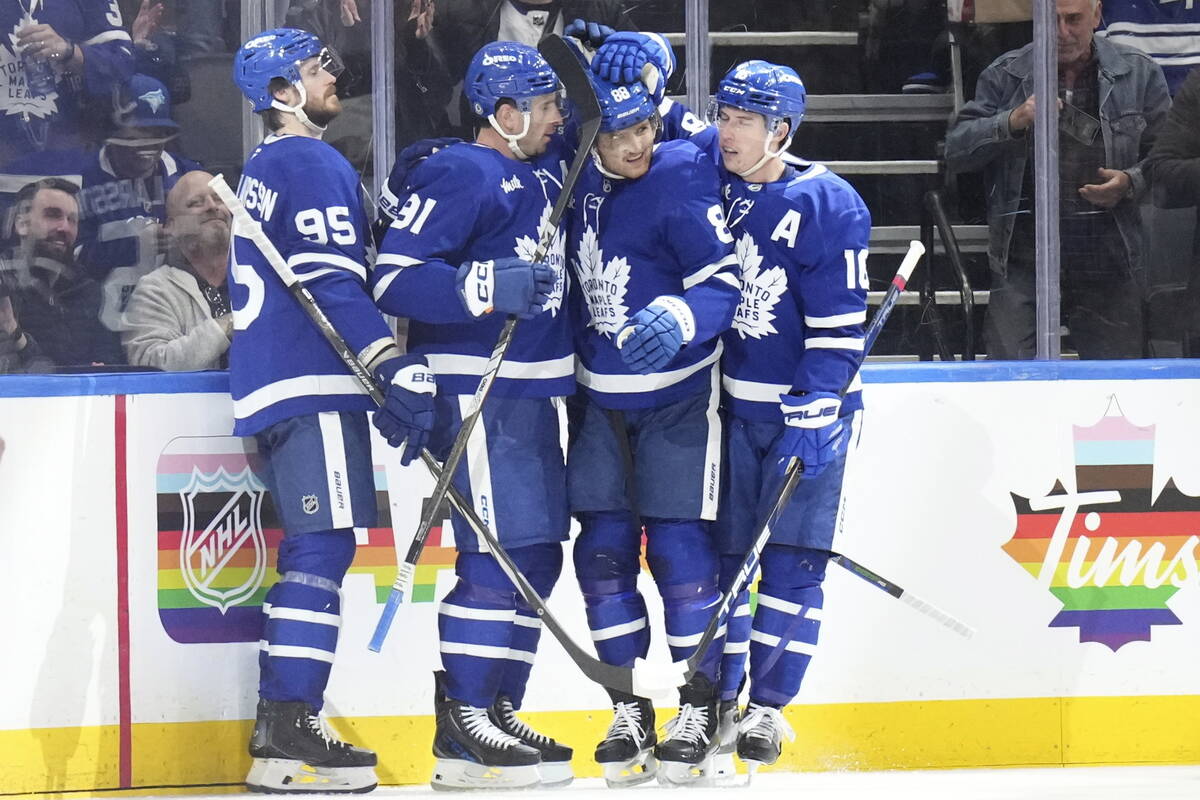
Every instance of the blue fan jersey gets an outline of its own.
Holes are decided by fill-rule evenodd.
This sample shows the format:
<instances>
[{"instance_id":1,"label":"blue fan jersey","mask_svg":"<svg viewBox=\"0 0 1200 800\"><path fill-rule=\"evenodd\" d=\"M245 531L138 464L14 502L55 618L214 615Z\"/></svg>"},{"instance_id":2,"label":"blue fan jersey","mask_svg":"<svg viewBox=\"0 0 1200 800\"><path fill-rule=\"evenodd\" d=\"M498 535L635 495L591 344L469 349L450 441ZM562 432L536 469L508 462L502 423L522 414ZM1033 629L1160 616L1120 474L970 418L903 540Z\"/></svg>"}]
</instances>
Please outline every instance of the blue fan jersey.
<instances>
[{"instance_id":1,"label":"blue fan jersey","mask_svg":"<svg viewBox=\"0 0 1200 800\"><path fill-rule=\"evenodd\" d=\"M1162 67L1172 97L1176 94L1187 75L1200 61L1200 9L1192 3L1169 0L1109 0L1103 5L1104 31L1109 40L1137 48L1149 55Z\"/></svg>"},{"instance_id":2,"label":"blue fan jersey","mask_svg":"<svg viewBox=\"0 0 1200 800\"><path fill-rule=\"evenodd\" d=\"M354 170L336 150L320 140L299 136L268 136L247 160L237 192L241 201L341 335L365 364L395 341L390 330L369 296L369 229ZM365 411L375 406L254 243L235 227L232 255L230 290L236 332L230 352L230 379L235 418L234 435L247 436L285 418L325 411Z\"/></svg>"},{"instance_id":3,"label":"blue fan jersey","mask_svg":"<svg viewBox=\"0 0 1200 800\"><path fill-rule=\"evenodd\" d=\"M79 231L76 245L78 262L104 286L104 296L100 319L111 329L119 329L120 316L138 279L161 265L165 256L159 235L159 226L166 221L166 196L184 173L201 168L198 163L163 151L153 173L145 178L120 178L110 162L107 145L98 151L69 150L36 152L16 160L5 168L6 182L0 189L0 200L6 208L22 185L50 176L61 177L79 185Z\"/></svg>"},{"instance_id":4,"label":"blue fan jersey","mask_svg":"<svg viewBox=\"0 0 1200 800\"><path fill-rule=\"evenodd\" d=\"M854 378L841 408L844 416L862 407L860 383L855 375L863 356L868 281L867 264L871 219L863 200L849 184L820 164L789 165L779 181L754 185L721 168L727 221L736 241L736 252L741 268L742 298L724 345L723 382L725 408L749 420L779 421L779 394L794 391L840 392ZM716 128L706 126L686 109L668 100L664 104L664 135L688 139L720 159Z\"/></svg>"},{"instance_id":5,"label":"blue fan jersey","mask_svg":"<svg viewBox=\"0 0 1200 800\"><path fill-rule=\"evenodd\" d=\"M65 140L75 140L80 122L80 92L97 97L106 108L110 102L111 90L128 80L134 69L133 47L130 35L123 26L118 0L30 0L26 2L0 2L0 60L6 91L0 92L0 137L12 152L24 152L65 146ZM54 91L45 96L33 96L26 84L24 62L15 49L16 30L35 23L50 25L60 36L79 45L84 55L82 75L61 77ZM46 138L47 123L52 123L54 131Z\"/></svg>"},{"instance_id":6,"label":"blue fan jersey","mask_svg":"<svg viewBox=\"0 0 1200 800\"><path fill-rule=\"evenodd\" d=\"M586 168L573 194L569 257L574 279L570 296L579 364L576 379L601 407L620 409L658 407L706 388L720 356L719 336L728 329L740 296L736 262L720 199L718 171L709 157L688 141L672 141L656 146L648 173L633 181L602 176L594 163ZM683 297L693 317L693 338L662 371L643 376L627 368L613 340L630 317L664 294Z\"/></svg>"},{"instance_id":7,"label":"blue fan jersey","mask_svg":"<svg viewBox=\"0 0 1200 800\"><path fill-rule=\"evenodd\" d=\"M393 170L383 204L394 209L394 219L383 235L374 275L373 294L381 310L409 319L408 352L425 355L443 393L473 394L505 321L496 312L476 319L464 308L455 285L458 269L463 263L517 257L532 261L543 229L560 194L569 155L561 137L555 137L546 153L530 161L518 161L480 144L459 142L439 150L416 165L398 163ZM559 275L544 312L519 323L492 390L497 396L520 397L566 396L574 391L574 356L565 306L564 233L559 229L544 261Z\"/></svg>"}]
</instances>

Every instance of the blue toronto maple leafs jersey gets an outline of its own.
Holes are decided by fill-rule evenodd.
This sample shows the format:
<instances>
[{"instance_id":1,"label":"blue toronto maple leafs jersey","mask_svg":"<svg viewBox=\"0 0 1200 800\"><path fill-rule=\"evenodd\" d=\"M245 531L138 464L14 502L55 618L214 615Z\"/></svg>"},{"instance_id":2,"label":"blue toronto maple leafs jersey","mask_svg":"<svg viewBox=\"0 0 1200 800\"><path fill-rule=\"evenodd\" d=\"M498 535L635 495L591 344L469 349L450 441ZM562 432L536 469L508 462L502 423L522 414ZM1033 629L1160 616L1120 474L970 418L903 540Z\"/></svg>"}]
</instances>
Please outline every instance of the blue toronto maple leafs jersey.
<instances>
[{"instance_id":1,"label":"blue toronto maple leafs jersey","mask_svg":"<svg viewBox=\"0 0 1200 800\"><path fill-rule=\"evenodd\" d=\"M725 408L745 419L779 421L779 394L794 391L839 392L853 379L842 406L843 416L861 408L861 384L855 375L863 356L870 215L860 196L848 183L822 165L800 162L789 165L781 180L763 184L749 183L721 167L726 214L741 271L742 298L726 338L722 369ZM664 135L688 139L720 159L716 128L703 125L683 107L668 100L664 104Z\"/></svg>"},{"instance_id":2,"label":"blue toronto maple leafs jersey","mask_svg":"<svg viewBox=\"0 0 1200 800\"><path fill-rule=\"evenodd\" d=\"M443 392L473 394L505 321L497 312L475 319L461 303L455 282L458 270L463 263L517 257L532 261L543 229L560 194L569 154L562 137L556 136L545 154L530 161L517 161L481 144L458 142L439 150L415 165L397 163L387 186L395 218L382 236L372 291L381 310L409 319L408 352L425 354ZM558 276L545 310L534 318L520 321L492 389L499 396L522 397L565 396L574 392L574 356L564 300L567 280L564 264L564 231L559 228L545 260Z\"/></svg>"},{"instance_id":3,"label":"blue toronto maple leafs jersey","mask_svg":"<svg viewBox=\"0 0 1200 800\"><path fill-rule=\"evenodd\" d=\"M129 78L134 68L133 46L129 33L124 30L118 0L25 0L0 3L0 70L4 86L0 91L0 136L14 153L66 146L62 139L74 141L79 125L79 94L84 93L97 97L103 106L109 106L111 90ZM45 96L34 96L26 86L24 61L16 51L15 40L17 30L36 23L50 25L60 36L79 45L84 55L82 75L61 76L55 91Z\"/></svg>"},{"instance_id":4,"label":"blue toronto maple leafs jersey","mask_svg":"<svg viewBox=\"0 0 1200 800\"><path fill-rule=\"evenodd\" d=\"M299 136L270 136L254 151L246 163L238 189L239 198L339 332L365 363L393 341L392 333L367 292L369 229L353 168L335 149L320 140ZM250 435L284 418L324 411L349 411L373 409L373 403L252 241L237 234L233 239L230 288L235 330L230 352L230 384L234 403L235 435Z\"/></svg>"},{"instance_id":5,"label":"blue toronto maple leafs jersey","mask_svg":"<svg viewBox=\"0 0 1200 800\"><path fill-rule=\"evenodd\" d=\"M1193 3L1176 0L1109 0L1103 5L1105 27L1104 34L1112 41L1138 48L1153 58L1162 68L1172 96L1176 94L1187 75L1200 61L1200 8Z\"/></svg>"},{"instance_id":6,"label":"blue toronto maple leafs jersey","mask_svg":"<svg viewBox=\"0 0 1200 800\"><path fill-rule=\"evenodd\" d=\"M710 158L688 141L672 141L656 146L648 173L635 180L614 179L603 176L593 163L586 168L573 194L569 252L574 278L570 295L578 357L577 380L602 408L653 408L677 400L708 385L720 355L720 335L729 328L740 294L731 236L721 207L718 173ZM628 370L613 340L631 316L664 294L683 297L694 319L695 336L663 370L645 376Z\"/></svg>"}]
</instances>

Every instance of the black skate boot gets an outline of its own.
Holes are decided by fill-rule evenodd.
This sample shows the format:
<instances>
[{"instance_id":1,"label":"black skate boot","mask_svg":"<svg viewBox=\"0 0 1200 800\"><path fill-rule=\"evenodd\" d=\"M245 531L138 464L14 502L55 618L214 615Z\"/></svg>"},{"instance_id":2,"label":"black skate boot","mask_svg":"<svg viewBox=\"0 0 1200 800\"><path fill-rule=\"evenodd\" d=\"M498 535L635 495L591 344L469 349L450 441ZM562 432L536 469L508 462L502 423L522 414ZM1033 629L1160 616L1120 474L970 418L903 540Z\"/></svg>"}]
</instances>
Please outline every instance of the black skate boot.
<instances>
[{"instance_id":1,"label":"black skate boot","mask_svg":"<svg viewBox=\"0 0 1200 800\"><path fill-rule=\"evenodd\" d=\"M634 786L652 779L656 773L657 763L652 752L657 740L654 710L650 700L611 691L614 717L604 739L596 748L595 760L602 766L606 782L610 788Z\"/></svg>"},{"instance_id":2,"label":"black skate boot","mask_svg":"<svg viewBox=\"0 0 1200 800\"><path fill-rule=\"evenodd\" d=\"M738 702L736 698L732 700L720 700L718 707L718 746L712 757L711 777L719 784L724 784L726 779L730 779L736 776L736 768L733 758L737 746L739 715Z\"/></svg>"},{"instance_id":3,"label":"black skate boot","mask_svg":"<svg viewBox=\"0 0 1200 800\"><path fill-rule=\"evenodd\" d=\"M746 763L752 778L759 766L775 764L781 753L781 739L785 737L792 742L796 735L778 708L758 704L752 701L748 706L738 727L737 754Z\"/></svg>"},{"instance_id":4,"label":"black skate boot","mask_svg":"<svg viewBox=\"0 0 1200 800\"><path fill-rule=\"evenodd\" d=\"M519 739L498 728L489 715L489 709L470 706L447 697L444 688L444 672L435 672L435 695L436 729L432 752L437 759L431 785L436 790L451 790L529 787L539 785L540 752L522 743Z\"/></svg>"},{"instance_id":5,"label":"black skate boot","mask_svg":"<svg viewBox=\"0 0 1200 800\"><path fill-rule=\"evenodd\" d=\"M573 750L536 731L516 715L514 706L510 698L501 696L490 710L492 720L496 726L506 733L519 739L521 743L537 750L540 754L541 762L539 771L542 786L548 788L560 787L569 785L573 779L571 764Z\"/></svg>"},{"instance_id":6,"label":"black skate boot","mask_svg":"<svg viewBox=\"0 0 1200 800\"><path fill-rule=\"evenodd\" d=\"M655 749L655 755L659 762L658 779L662 785L688 785L701 783L711 778L712 756L719 744L718 731L718 706L715 688L710 680L702 674L696 674L689 683L680 689L680 706L678 715L668 723L666 737Z\"/></svg>"},{"instance_id":7,"label":"black skate boot","mask_svg":"<svg viewBox=\"0 0 1200 800\"><path fill-rule=\"evenodd\" d=\"M253 762L245 782L249 791L265 793L355 793L370 792L379 783L374 769L378 759L373 751L353 746L339 739L313 708L303 701L288 702L259 699L257 717L249 747Z\"/></svg>"}]
</instances>

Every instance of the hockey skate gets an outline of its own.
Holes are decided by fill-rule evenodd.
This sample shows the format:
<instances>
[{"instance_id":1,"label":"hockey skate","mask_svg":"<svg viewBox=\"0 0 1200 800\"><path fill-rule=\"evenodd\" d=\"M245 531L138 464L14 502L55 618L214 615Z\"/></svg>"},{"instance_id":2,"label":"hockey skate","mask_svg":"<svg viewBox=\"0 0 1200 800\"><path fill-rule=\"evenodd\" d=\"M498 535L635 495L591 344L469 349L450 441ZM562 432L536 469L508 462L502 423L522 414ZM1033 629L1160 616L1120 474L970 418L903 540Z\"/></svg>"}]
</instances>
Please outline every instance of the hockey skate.
<instances>
[{"instance_id":1,"label":"hockey skate","mask_svg":"<svg viewBox=\"0 0 1200 800\"><path fill-rule=\"evenodd\" d=\"M657 776L660 784L669 786L702 785L713 779L713 756L719 744L718 731L718 706L715 689L710 680L698 673L688 684L680 689L680 706L678 715L667 724L667 736L655 749L655 755L659 762Z\"/></svg>"},{"instance_id":2,"label":"hockey skate","mask_svg":"<svg viewBox=\"0 0 1200 800\"><path fill-rule=\"evenodd\" d=\"M474 707L447 697L445 693L443 672L435 672L435 694L436 728L433 751L437 760L431 785L434 790L502 789L537 786L540 782L539 767L541 762L539 751L522 743L518 738L503 731L494 723L487 708Z\"/></svg>"},{"instance_id":3,"label":"hockey skate","mask_svg":"<svg viewBox=\"0 0 1200 800\"><path fill-rule=\"evenodd\" d=\"M542 786L548 788L562 787L570 784L574 777L571 766L573 750L536 731L516 715L512 701L507 697L501 696L491 709L491 717L496 726L504 732L519 739L521 743L537 750L540 754L541 761L539 771Z\"/></svg>"},{"instance_id":4,"label":"hockey skate","mask_svg":"<svg viewBox=\"0 0 1200 800\"><path fill-rule=\"evenodd\" d=\"M795 733L784 717L779 709L751 702L738 727L737 754L747 765L749 772L748 783L762 764L771 765L777 761L781 753L781 740L784 736L790 741L795 740Z\"/></svg>"},{"instance_id":5,"label":"hockey skate","mask_svg":"<svg viewBox=\"0 0 1200 800\"><path fill-rule=\"evenodd\" d=\"M311 706L302 701L288 702L259 699L257 717L249 747L253 763L245 782L249 791L264 793L367 793L378 785L375 769L377 758L373 751L353 746L339 739Z\"/></svg>"},{"instance_id":6,"label":"hockey skate","mask_svg":"<svg viewBox=\"0 0 1200 800\"><path fill-rule=\"evenodd\" d=\"M634 786L653 779L657 766L653 751L657 738L654 728L655 718L653 706L649 700L628 695L614 698L613 709L614 717L604 739L596 748L595 759L602 767L607 785L611 788Z\"/></svg>"},{"instance_id":7,"label":"hockey skate","mask_svg":"<svg viewBox=\"0 0 1200 800\"><path fill-rule=\"evenodd\" d=\"M736 750L738 734L739 712L737 699L720 702L718 708L719 717L718 728L718 745L712 757L711 780L718 785L729 785L736 776L736 767L733 757Z\"/></svg>"}]
</instances>

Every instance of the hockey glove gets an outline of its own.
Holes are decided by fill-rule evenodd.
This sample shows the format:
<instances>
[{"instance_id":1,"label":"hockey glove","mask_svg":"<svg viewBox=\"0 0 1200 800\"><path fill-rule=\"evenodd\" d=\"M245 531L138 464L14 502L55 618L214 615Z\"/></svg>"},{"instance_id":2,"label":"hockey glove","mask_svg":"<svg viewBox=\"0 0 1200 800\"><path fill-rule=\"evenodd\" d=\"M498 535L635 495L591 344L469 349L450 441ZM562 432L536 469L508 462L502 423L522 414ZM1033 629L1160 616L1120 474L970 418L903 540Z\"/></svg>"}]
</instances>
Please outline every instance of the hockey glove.
<instances>
[{"instance_id":1,"label":"hockey glove","mask_svg":"<svg viewBox=\"0 0 1200 800\"><path fill-rule=\"evenodd\" d=\"M494 260L467 262L458 269L456 284L460 298L468 312L475 317L481 317L496 311L506 315L514 314L523 319L531 318L541 312L554 289L556 277L552 268L544 264L529 262L519 258L511 257Z\"/></svg>"},{"instance_id":2,"label":"hockey glove","mask_svg":"<svg viewBox=\"0 0 1200 800\"><path fill-rule=\"evenodd\" d=\"M607 37L591 62L591 67L594 74L613 83L630 83L641 80L656 103L662 103L665 83L675 68L674 52L661 36L622 31L614 33Z\"/></svg>"},{"instance_id":3,"label":"hockey glove","mask_svg":"<svg viewBox=\"0 0 1200 800\"><path fill-rule=\"evenodd\" d=\"M574 38L579 40L585 45L593 49L598 48L615 32L613 28L599 23L586 21L577 18L567 26L562 34L564 38Z\"/></svg>"},{"instance_id":4,"label":"hockey glove","mask_svg":"<svg viewBox=\"0 0 1200 800\"><path fill-rule=\"evenodd\" d=\"M401 465L407 465L426 447L434 422L434 397L436 393L435 377L423 356L405 355L385 361L375 370L375 378L386 391L383 405L374 413L373 422L385 440L393 447L404 447L401 456Z\"/></svg>"},{"instance_id":5,"label":"hockey glove","mask_svg":"<svg viewBox=\"0 0 1200 800\"><path fill-rule=\"evenodd\" d=\"M662 370L675 356L684 344L690 342L695 333L695 322L690 309L682 298L675 296L660 296L634 315L618 333L616 343L625 364L633 371L642 374L648 374Z\"/></svg>"},{"instance_id":6,"label":"hockey glove","mask_svg":"<svg viewBox=\"0 0 1200 800\"><path fill-rule=\"evenodd\" d=\"M804 475L811 477L817 476L844 451L849 436L845 422L839 418L841 399L837 394L826 392L809 392L799 396L782 393L780 406L785 426L776 446L776 453L782 460L781 466L785 468L790 457L798 457L802 460Z\"/></svg>"}]
</instances>

